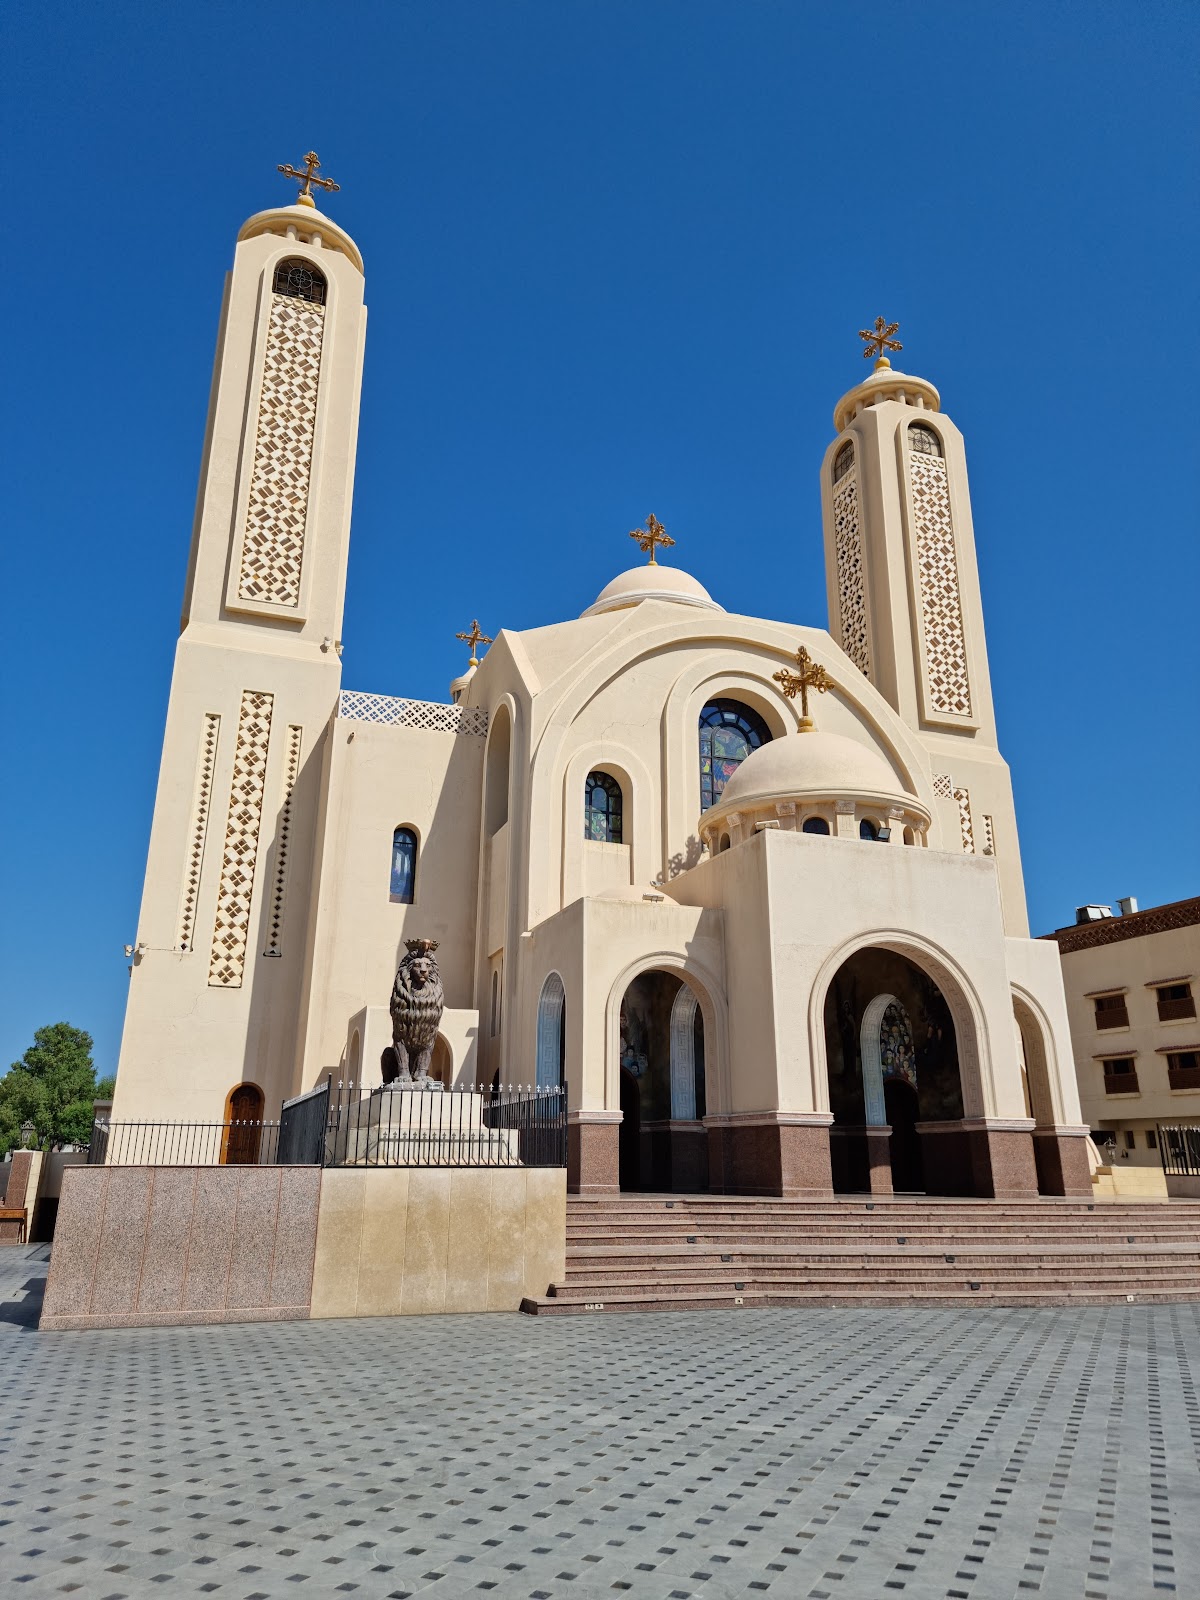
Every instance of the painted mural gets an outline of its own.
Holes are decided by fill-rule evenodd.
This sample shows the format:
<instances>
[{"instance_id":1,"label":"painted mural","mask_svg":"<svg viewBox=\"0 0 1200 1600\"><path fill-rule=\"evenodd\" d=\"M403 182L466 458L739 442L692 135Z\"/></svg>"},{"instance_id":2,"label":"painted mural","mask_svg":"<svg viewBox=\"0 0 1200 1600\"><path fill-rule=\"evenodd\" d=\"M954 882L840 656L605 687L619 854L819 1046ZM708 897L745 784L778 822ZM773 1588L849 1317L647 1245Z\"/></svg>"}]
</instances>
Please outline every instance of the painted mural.
<instances>
[{"instance_id":1,"label":"painted mural","mask_svg":"<svg viewBox=\"0 0 1200 1600\"><path fill-rule=\"evenodd\" d=\"M911 1023L905 1009L897 1002L893 1002L885 1010L881 1025L880 1036L882 1078L902 1081L917 1090L917 1074L916 1051Z\"/></svg>"}]
</instances>

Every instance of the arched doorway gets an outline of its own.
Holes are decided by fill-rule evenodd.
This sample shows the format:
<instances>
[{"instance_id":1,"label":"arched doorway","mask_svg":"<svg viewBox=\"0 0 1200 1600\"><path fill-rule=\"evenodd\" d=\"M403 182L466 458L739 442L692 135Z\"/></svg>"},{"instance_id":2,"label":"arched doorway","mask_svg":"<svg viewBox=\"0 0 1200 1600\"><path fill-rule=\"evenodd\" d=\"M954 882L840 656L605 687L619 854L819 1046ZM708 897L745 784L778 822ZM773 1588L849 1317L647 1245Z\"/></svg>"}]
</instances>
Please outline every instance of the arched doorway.
<instances>
[{"instance_id":1,"label":"arched doorway","mask_svg":"<svg viewBox=\"0 0 1200 1600\"><path fill-rule=\"evenodd\" d=\"M702 1122L705 1112L705 1059L703 1014L694 990L676 974L654 969L632 979L620 1005L620 1101L622 1116L619 1144L621 1190L707 1192L709 1188L707 1134Z\"/></svg>"},{"instance_id":2,"label":"arched doorway","mask_svg":"<svg viewBox=\"0 0 1200 1600\"><path fill-rule=\"evenodd\" d=\"M826 996L824 1018L831 1111L831 1154L835 1192L921 1192L968 1195L975 1193L969 1141L961 1125L964 1113L958 1039L949 1004L934 980L906 956L887 949L867 948L851 955L834 976Z\"/></svg>"},{"instance_id":3,"label":"arched doorway","mask_svg":"<svg viewBox=\"0 0 1200 1600\"><path fill-rule=\"evenodd\" d=\"M262 1090L255 1084L243 1083L235 1086L227 1096L221 1158L222 1164L258 1164L261 1145L262 1125L265 1097Z\"/></svg>"}]
</instances>

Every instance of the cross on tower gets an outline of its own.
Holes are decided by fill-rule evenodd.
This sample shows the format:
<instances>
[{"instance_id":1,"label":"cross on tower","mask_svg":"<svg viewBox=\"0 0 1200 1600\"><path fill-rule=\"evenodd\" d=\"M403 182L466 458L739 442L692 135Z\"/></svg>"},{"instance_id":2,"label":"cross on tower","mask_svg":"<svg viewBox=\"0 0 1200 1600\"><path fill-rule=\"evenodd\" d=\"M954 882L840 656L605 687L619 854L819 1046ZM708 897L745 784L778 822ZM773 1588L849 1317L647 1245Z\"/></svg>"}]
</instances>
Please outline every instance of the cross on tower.
<instances>
[{"instance_id":1,"label":"cross on tower","mask_svg":"<svg viewBox=\"0 0 1200 1600\"><path fill-rule=\"evenodd\" d=\"M667 534L663 526L652 512L647 518L646 527L631 530L629 536L637 541L642 552L649 554L649 564L657 565L656 548L659 544L665 548L674 547L675 540Z\"/></svg>"},{"instance_id":2,"label":"cross on tower","mask_svg":"<svg viewBox=\"0 0 1200 1600\"><path fill-rule=\"evenodd\" d=\"M774 680L780 683L783 695L791 701L799 694L801 701L801 730L812 728L808 704L808 693L810 689L822 694L834 685L834 681L824 667L814 662L806 647L801 646L796 655L796 662L800 669L798 675L785 668L773 675Z\"/></svg>"},{"instance_id":3,"label":"cross on tower","mask_svg":"<svg viewBox=\"0 0 1200 1600\"><path fill-rule=\"evenodd\" d=\"M456 638L468 644L470 651L469 666L478 666L478 660L475 652L478 645L482 643L490 645L494 640L481 632L478 619L473 619L470 632L456 632Z\"/></svg>"},{"instance_id":4,"label":"cross on tower","mask_svg":"<svg viewBox=\"0 0 1200 1600\"><path fill-rule=\"evenodd\" d=\"M306 156L306 168L302 171L289 164L278 165L276 170L286 177L299 181L302 185L296 203L315 208L316 203L312 196L312 188L314 184L330 192L338 192L341 186L332 180L314 175L321 164L315 151L309 151Z\"/></svg>"},{"instance_id":5,"label":"cross on tower","mask_svg":"<svg viewBox=\"0 0 1200 1600\"><path fill-rule=\"evenodd\" d=\"M865 341L865 347L862 353L865 359L876 355L878 365L891 366L884 352L888 350L899 351L904 347L893 336L898 332L899 322L886 323L881 315L875 322L874 331L859 330L859 337Z\"/></svg>"}]
</instances>

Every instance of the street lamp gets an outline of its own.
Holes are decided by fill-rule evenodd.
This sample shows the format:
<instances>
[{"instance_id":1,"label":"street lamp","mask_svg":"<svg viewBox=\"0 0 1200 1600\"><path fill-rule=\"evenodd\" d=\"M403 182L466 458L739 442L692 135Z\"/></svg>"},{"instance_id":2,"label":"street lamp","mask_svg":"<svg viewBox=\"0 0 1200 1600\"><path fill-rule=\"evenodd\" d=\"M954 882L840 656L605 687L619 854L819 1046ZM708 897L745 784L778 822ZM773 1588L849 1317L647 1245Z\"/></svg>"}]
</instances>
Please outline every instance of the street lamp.
<instances>
[{"instance_id":1,"label":"street lamp","mask_svg":"<svg viewBox=\"0 0 1200 1600\"><path fill-rule=\"evenodd\" d=\"M20 1131L22 1142L21 1148L26 1149L31 1148L32 1140L36 1130L34 1122L30 1119L26 1119L20 1126Z\"/></svg>"}]
</instances>

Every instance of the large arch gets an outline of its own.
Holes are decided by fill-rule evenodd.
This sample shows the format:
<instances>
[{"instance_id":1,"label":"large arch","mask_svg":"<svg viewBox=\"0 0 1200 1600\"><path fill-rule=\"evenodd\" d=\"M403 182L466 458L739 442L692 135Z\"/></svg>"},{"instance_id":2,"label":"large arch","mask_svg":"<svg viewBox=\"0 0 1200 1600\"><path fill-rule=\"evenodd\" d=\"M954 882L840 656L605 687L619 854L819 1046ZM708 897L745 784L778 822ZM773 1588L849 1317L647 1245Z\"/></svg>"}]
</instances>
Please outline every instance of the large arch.
<instances>
[{"instance_id":1,"label":"large arch","mask_svg":"<svg viewBox=\"0 0 1200 1600\"><path fill-rule=\"evenodd\" d=\"M619 1064L620 1046L620 1008L623 997L631 982L641 974L653 970L661 970L673 974L688 985L695 994L702 1015L705 1043L705 1091L707 1112L726 1110L730 1103L728 1028L727 1012L722 983L714 972L693 956L677 949L661 949L643 954L620 971L612 982L606 1004L605 1029L604 1104L608 1110L618 1110L620 1102Z\"/></svg>"},{"instance_id":2,"label":"large arch","mask_svg":"<svg viewBox=\"0 0 1200 1600\"><path fill-rule=\"evenodd\" d=\"M1041 1003L1028 992L1013 984L1012 989L1013 1016L1023 1063L1029 1115L1034 1119L1033 1141L1039 1192L1046 1195L1087 1195L1092 1193L1090 1166L1088 1162L1086 1128L1068 1123L1053 1029Z\"/></svg>"},{"instance_id":3,"label":"large arch","mask_svg":"<svg viewBox=\"0 0 1200 1600\"><path fill-rule=\"evenodd\" d=\"M708 1138L703 1122L705 1105L703 1008L698 994L681 974L651 965L633 976L620 995L617 1073L622 1117L619 1134L619 1181L622 1189L682 1192L708 1192Z\"/></svg>"}]
</instances>

